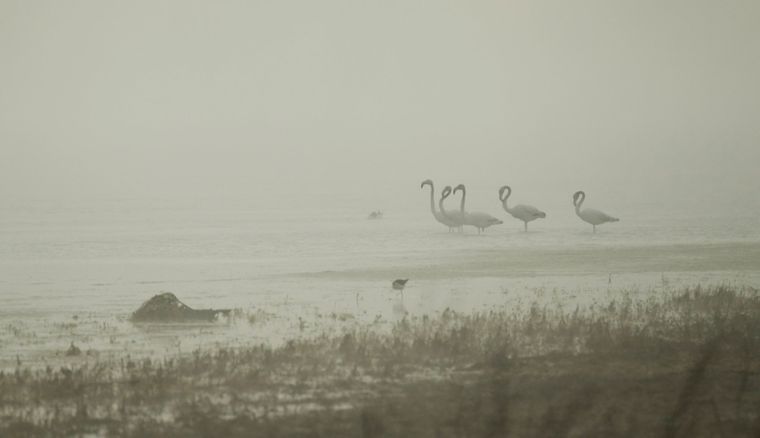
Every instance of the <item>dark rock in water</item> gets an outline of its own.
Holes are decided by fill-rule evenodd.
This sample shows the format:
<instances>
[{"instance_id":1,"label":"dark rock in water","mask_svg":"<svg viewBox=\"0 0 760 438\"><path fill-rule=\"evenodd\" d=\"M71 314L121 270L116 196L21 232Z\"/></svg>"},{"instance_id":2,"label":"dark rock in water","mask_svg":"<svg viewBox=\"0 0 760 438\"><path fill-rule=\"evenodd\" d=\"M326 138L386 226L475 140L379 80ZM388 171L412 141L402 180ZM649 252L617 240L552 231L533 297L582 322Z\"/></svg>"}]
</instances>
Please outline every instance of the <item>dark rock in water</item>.
<instances>
[{"instance_id":1,"label":"dark rock in water","mask_svg":"<svg viewBox=\"0 0 760 438\"><path fill-rule=\"evenodd\" d=\"M181 302L173 293L166 292L155 296L142 304L131 316L131 320L135 322L181 322L204 321L214 321L217 314L221 314L225 315L229 314L230 309L193 309Z\"/></svg>"}]
</instances>

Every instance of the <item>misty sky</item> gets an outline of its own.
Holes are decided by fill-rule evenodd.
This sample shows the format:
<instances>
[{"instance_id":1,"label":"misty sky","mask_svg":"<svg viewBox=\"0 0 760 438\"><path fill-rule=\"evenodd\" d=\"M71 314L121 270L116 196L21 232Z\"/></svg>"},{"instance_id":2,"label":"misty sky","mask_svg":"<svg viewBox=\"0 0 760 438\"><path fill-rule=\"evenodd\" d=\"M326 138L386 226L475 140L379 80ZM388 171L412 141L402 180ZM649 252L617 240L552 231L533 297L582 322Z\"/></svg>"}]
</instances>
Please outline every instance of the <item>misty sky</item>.
<instances>
[{"instance_id":1,"label":"misty sky","mask_svg":"<svg viewBox=\"0 0 760 438\"><path fill-rule=\"evenodd\" d=\"M471 190L494 191L507 182L535 202L543 196L564 199L579 187L617 205L627 201L725 198L737 204L757 201L760 184L760 3L756 1L425 1L414 0L370 1L54 1L0 0L0 199L25 198L192 196L246 196L260 192L365 192L371 197L406 192L420 201L419 182L427 177L446 184L467 183Z\"/></svg>"}]
</instances>

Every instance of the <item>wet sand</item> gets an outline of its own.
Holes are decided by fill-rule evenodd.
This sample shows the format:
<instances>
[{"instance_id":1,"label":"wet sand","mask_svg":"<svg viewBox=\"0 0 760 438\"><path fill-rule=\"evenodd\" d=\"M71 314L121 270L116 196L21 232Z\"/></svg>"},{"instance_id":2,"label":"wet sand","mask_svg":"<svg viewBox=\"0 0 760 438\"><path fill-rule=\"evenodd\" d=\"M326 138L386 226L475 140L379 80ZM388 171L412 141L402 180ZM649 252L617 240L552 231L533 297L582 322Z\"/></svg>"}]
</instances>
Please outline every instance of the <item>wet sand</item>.
<instances>
[{"instance_id":1,"label":"wet sand","mask_svg":"<svg viewBox=\"0 0 760 438\"><path fill-rule=\"evenodd\" d=\"M341 270L301 274L307 276L335 279L387 279L400 274L419 279L438 279L492 277L521 277L559 275L591 275L623 273L630 274L643 273L741 271L760 271L760 243L735 243L691 244L639 246L589 246L571 249L561 248L531 248L466 251L437 260L435 264L427 264L423 258L409 259L402 265L378 268Z\"/></svg>"}]
</instances>

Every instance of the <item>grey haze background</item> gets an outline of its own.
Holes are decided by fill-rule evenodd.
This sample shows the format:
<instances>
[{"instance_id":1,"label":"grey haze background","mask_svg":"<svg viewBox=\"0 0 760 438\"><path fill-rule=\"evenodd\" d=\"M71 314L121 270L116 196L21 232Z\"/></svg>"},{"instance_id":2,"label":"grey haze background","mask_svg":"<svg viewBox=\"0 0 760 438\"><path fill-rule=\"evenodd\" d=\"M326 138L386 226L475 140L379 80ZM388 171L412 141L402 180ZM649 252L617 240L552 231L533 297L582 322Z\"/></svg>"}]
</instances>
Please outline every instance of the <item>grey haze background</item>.
<instances>
[{"instance_id":1,"label":"grey haze background","mask_svg":"<svg viewBox=\"0 0 760 438\"><path fill-rule=\"evenodd\" d=\"M572 191L585 188L600 207L646 202L684 204L720 202L737 209L758 204L760 144L760 4L756 1L377 1L324 0L320 1L0 1L0 197L5 200L194 197L248 197L263 202L293 202L298 198L366 195L379 206L416 205L424 212L425 197L417 187L423 178L434 178L439 185L466 182L476 202L496 204L495 190L505 182L520 190L514 197L539 204L569 204Z\"/></svg>"}]
</instances>

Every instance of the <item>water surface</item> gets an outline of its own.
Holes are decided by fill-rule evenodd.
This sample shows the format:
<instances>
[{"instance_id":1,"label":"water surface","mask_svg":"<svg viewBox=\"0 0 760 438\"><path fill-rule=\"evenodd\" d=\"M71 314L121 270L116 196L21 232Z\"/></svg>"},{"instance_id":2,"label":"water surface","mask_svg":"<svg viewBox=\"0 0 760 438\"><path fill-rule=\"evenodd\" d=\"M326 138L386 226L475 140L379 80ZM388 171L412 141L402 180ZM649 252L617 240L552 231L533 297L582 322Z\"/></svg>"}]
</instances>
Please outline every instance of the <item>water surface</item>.
<instances>
[{"instance_id":1,"label":"water surface","mask_svg":"<svg viewBox=\"0 0 760 438\"><path fill-rule=\"evenodd\" d=\"M495 207L488 211L506 221L480 235L471 229L452 234L432 220L423 195L417 204L386 211L383 220L366 220L372 209L365 201L349 199L329 204L282 204L265 208L249 200L177 200L23 201L2 206L0 220L0 358L4 367L18 360L41 362L59 360L72 340L93 356L119 352L153 354L188 350L210 345L271 342L361 323L381 326L406 315L417 316L450 308L467 311L519 306L538 297L572 305L610 297L624 290L650 293L686 285L728 282L750 287L760 287L760 216L751 211L709 210L671 210L647 205L616 212L622 222L600 226L596 235L573 215L572 206L554 206L546 220L533 221L527 234L520 223ZM171 291L192 308L240 308L236 321L193 327L135 326L126 320L142 301L161 291ZM389 287L394 278L412 278L403 296Z\"/></svg>"}]
</instances>

